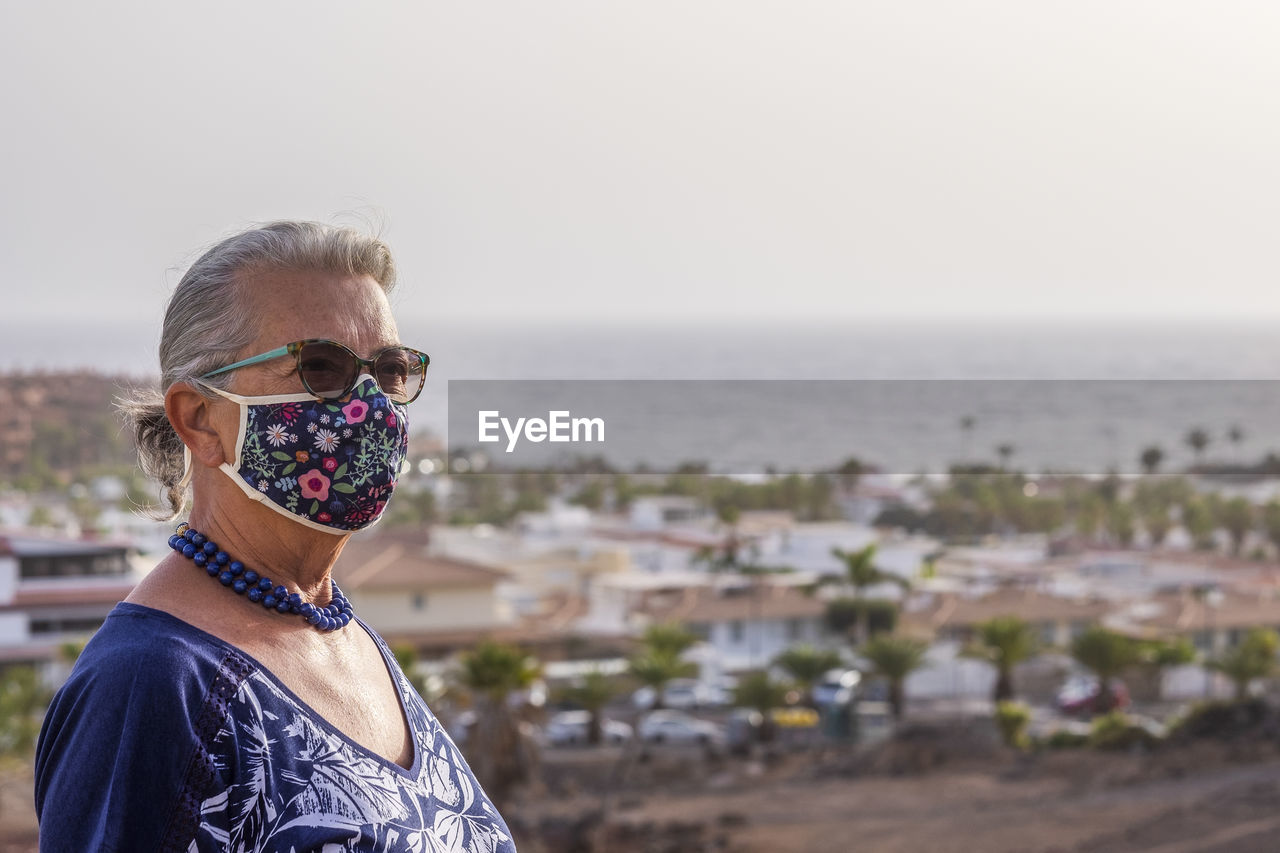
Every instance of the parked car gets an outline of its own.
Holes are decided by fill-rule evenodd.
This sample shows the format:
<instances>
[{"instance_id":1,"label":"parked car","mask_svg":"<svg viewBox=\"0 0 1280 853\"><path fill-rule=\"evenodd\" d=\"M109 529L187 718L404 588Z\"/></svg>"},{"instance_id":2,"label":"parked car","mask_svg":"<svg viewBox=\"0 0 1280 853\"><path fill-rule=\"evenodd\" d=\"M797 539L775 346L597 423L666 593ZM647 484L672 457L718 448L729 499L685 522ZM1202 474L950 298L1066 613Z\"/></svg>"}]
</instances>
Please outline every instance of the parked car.
<instances>
[{"instance_id":1,"label":"parked car","mask_svg":"<svg viewBox=\"0 0 1280 853\"><path fill-rule=\"evenodd\" d=\"M553 745L587 744L591 712L583 710L574 710L557 713L549 721L544 732L547 742ZM605 719L601 721L601 740L606 743L622 743L631 739L634 731L630 725L615 720Z\"/></svg>"},{"instance_id":2,"label":"parked car","mask_svg":"<svg viewBox=\"0 0 1280 853\"><path fill-rule=\"evenodd\" d=\"M813 686L813 696L815 704L821 706L849 704L853 699L857 689L862 680L862 676L859 671L851 669L835 669L827 672L821 680Z\"/></svg>"},{"instance_id":3,"label":"parked car","mask_svg":"<svg viewBox=\"0 0 1280 853\"><path fill-rule=\"evenodd\" d=\"M721 744L724 740L724 733L720 727L708 721L700 720L682 711L670 710L657 710L649 713L639 722L638 733L639 738L648 743L697 743L706 745Z\"/></svg>"},{"instance_id":4,"label":"parked car","mask_svg":"<svg viewBox=\"0 0 1280 853\"><path fill-rule=\"evenodd\" d=\"M1098 714L1128 707L1130 702L1128 691L1123 682L1113 679L1111 683L1110 697L1106 699L1100 695L1100 685L1096 678L1084 676L1077 676L1070 679L1061 687L1057 696L1057 704L1060 711L1065 714Z\"/></svg>"},{"instance_id":5,"label":"parked car","mask_svg":"<svg viewBox=\"0 0 1280 853\"><path fill-rule=\"evenodd\" d=\"M757 710L745 708L733 708L726 723L726 741L730 752L736 755L747 755L752 745L761 740L760 730L764 722L764 716Z\"/></svg>"},{"instance_id":6,"label":"parked car","mask_svg":"<svg viewBox=\"0 0 1280 853\"><path fill-rule=\"evenodd\" d=\"M726 691L693 679L674 679L665 685L663 692L663 707L681 710L703 707L712 707L726 705L730 699ZM631 697L634 706L642 710L653 708L655 692L652 687L645 686L636 690Z\"/></svg>"}]
</instances>

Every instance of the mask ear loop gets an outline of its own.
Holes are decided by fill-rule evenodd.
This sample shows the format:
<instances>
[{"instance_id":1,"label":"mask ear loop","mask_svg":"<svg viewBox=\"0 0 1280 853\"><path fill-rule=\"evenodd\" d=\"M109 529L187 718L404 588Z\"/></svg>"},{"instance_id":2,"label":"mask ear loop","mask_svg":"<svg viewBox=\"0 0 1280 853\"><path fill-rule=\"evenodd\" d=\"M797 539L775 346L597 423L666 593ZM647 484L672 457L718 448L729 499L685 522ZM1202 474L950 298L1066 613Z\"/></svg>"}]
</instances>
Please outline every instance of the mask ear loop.
<instances>
[{"instance_id":1,"label":"mask ear loop","mask_svg":"<svg viewBox=\"0 0 1280 853\"><path fill-rule=\"evenodd\" d=\"M189 485L193 474L192 454L189 448L184 444L183 462L184 466L184 472L182 477L177 486L179 492L184 493Z\"/></svg>"}]
</instances>

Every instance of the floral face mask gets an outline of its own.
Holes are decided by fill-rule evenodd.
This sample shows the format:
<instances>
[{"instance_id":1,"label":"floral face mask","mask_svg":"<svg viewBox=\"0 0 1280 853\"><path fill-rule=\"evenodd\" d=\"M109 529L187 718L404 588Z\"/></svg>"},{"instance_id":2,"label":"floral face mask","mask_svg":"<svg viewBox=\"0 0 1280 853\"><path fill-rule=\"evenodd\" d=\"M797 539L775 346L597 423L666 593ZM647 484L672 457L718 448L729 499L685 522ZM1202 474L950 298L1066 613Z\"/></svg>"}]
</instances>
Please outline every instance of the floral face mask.
<instances>
[{"instance_id":1,"label":"floral face mask","mask_svg":"<svg viewBox=\"0 0 1280 853\"><path fill-rule=\"evenodd\" d=\"M235 467L225 462L220 467L250 497L308 527L335 534L362 529L378 521L393 490L407 452L408 438L405 407L390 401L370 375L363 376L349 396L334 402L320 401L308 394L244 397L213 388L217 394L240 404L240 429L237 441Z\"/></svg>"}]
</instances>

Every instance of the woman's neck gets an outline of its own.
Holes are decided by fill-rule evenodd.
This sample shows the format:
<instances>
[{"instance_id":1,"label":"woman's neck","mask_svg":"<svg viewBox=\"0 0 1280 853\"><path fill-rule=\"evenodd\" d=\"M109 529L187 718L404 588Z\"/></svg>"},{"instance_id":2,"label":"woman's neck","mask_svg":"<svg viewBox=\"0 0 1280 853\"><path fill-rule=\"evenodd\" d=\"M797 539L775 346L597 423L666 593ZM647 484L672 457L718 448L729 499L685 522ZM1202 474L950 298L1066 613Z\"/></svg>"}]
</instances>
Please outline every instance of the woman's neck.
<instances>
[{"instance_id":1,"label":"woman's neck","mask_svg":"<svg viewBox=\"0 0 1280 853\"><path fill-rule=\"evenodd\" d=\"M331 593L330 572L350 534L336 535L312 530L252 501L245 500L241 494L206 506L193 504L189 525L214 542L234 560L242 562L245 566L301 594L303 599L319 606L328 605Z\"/></svg>"}]
</instances>

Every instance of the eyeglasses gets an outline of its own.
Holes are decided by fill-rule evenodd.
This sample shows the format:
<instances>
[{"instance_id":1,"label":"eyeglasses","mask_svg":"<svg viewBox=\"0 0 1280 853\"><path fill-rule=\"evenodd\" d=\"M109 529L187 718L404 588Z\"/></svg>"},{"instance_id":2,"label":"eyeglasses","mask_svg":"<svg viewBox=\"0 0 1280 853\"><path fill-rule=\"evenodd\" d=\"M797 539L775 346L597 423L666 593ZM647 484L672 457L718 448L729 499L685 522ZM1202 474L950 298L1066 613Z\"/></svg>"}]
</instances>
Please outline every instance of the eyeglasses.
<instances>
[{"instance_id":1,"label":"eyeglasses","mask_svg":"<svg viewBox=\"0 0 1280 853\"><path fill-rule=\"evenodd\" d=\"M202 379L290 354L295 358L298 374L306 391L324 401L336 401L352 392L366 366L381 390L395 403L406 404L416 399L421 392L430 358L424 353L402 346L389 347L379 352L371 359L364 359L342 344L327 339L307 339L290 343L270 351L236 362L202 375Z\"/></svg>"}]
</instances>

